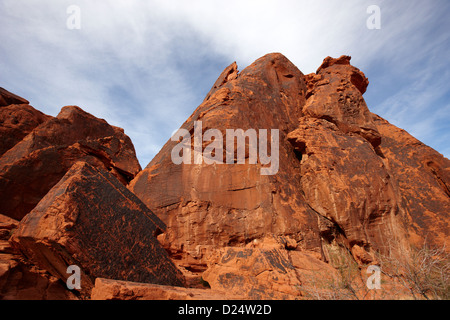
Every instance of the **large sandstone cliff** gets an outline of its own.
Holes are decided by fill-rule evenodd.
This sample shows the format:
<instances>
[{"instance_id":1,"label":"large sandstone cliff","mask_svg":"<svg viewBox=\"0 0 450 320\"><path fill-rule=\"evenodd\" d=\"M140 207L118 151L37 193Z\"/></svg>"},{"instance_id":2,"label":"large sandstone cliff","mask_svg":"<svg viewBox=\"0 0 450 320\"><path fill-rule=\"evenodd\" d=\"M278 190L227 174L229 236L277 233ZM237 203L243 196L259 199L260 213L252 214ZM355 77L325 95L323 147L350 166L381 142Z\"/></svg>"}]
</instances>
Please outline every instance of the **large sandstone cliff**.
<instances>
[{"instance_id":1,"label":"large sandstone cliff","mask_svg":"<svg viewBox=\"0 0 450 320\"><path fill-rule=\"evenodd\" d=\"M274 143L273 129L279 130L278 166L275 174L261 174L268 164L260 159L253 165L250 160L254 145L248 140L243 151L246 161L242 165L238 160L239 149L235 154L214 155L214 159L233 159L232 163L213 163L192 153L192 163L174 163L171 153L180 141L171 138L144 170L140 170L131 142L121 129L113 127L76 107L65 107L56 118L44 115L30 107L27 101L2 89L0 103L4 141L0 163L1 212L8 228L2 234L8 250L0 269L0 296L13 298L19 284L12 284L11 276L16 268L41 268L48 271L44 283L58 279L65 280L64 268L75 263L82 267L87 290L82 290L82 298L88 297L92 288L92 299L198 299L221 298L260 299L293 299L311 297L342 298L335 286L335 279L342 279L343 265L348 274L359 275L353 286L364 290L364 271L369 264L380 264L380 257L395 251L407 255L411 245L419 246L423 243L441 247L448 243L450 202L450 161L437 152L370 111L362 97L369 83L363 72L350 64L350 57L326 58L316 73L305 75L283 55L275 53L262 57L240 72L235 62L223 71L202 103L181 127L192 136L187 145L195 150L196 125L201 122L201 135L214 128L223 133L225 142L227 129L255 130L261 139L262 128L270 132L268 152ZM213 142L205 139L200 146L201 150L212 146ZM58 297L66 298L63 287L55 291ZM367 292L364 297L381 298ZM47 293L36 298L52 298ZM394 284L388 284L384 290L391 290Z\"/></svg>"}]
</instances>

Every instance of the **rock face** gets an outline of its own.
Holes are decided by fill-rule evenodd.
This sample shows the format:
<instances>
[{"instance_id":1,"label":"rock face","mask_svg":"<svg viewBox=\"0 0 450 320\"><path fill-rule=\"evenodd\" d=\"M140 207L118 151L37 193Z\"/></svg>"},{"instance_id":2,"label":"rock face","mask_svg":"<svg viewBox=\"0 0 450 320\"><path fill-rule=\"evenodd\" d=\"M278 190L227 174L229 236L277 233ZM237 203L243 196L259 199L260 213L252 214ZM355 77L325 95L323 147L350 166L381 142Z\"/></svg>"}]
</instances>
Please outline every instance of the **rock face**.
<instances>
[{"instance_id":1,"label":"rock face","mask_svg":"<svg viewBox=\"0 0 450 320\"><path fill-rule=\"evenodd\" d=\"M51 117L44 114L30 106L28 101L9 92L2 88L0 88L0 156L1 156L19 142L37 126L51 118Z\"/></svg>"},{"instance_id":2,"label":"rock face","mask_svg":"<svg viewBox=\"0 0 450 320\"><path fill-rule=\"evenodd\" d=\"M9 242L10 236L18 226L19 222L8 217L0 215L0 300L70 300L78 298L64 286L60 282L57 278L52 276L47 272L31 264L16 250L12 246Z\"/></svg>"},{"instance_id":3,"label":"rock face","mask_svg":"<svg viewBox=\"0 0 450 320\"><path fill-rule=\"evenodd\" d=\"M95 117L74 106L63 108L56 118L49 119L33 130L4 154L0 159L0 210L3 214L18 220L22 219L27 213L33 209L40 200L64 175L76 161L84 161L107 170L116 176L123 184L127 184L140 170L140 166L137 160L132 142L124 133L122 129L109 125L106 121Z\"/></svg>"},{"instance_id":4,"label":"rock face","mask_svg":"<svg viewBox=\"0 0 450 320\"><path fill-rule=\"evenodd\" d=\"M326 58L315 74L307 76L308 96L298 128L288 134L288 140L300 155L301 189L304 193L307 202L319 216L325 218L319 224L321 237L327 244L340 237L350 251L355 244L369 252L373 246L380 250L384 241L401 232L397 215L399 211L398 196L395 191L391 177L379 153L379 148L382 138L362 97L369 82L362 72L349 64L350 57L343 56L337 59Z\"/></svg>"},{"instance_id":5,"label":"rock face","mask_svg":"<svg viewBox=\"0 0 450 320\"><path fill-rule=\"evenodd\" d=\"M29 104L29 101L10 92L5 89L0 87L0 107L4 107L9 105L20 104Z\"/></svg>"},{"instance_id":6,"label":"rock face","mask_svg":"<svg viewBox=\"0 0 450 320\"><path fill-rule=\"evenodd\" d=\"M289 260L288 251L276 248L239 248L227 247L216 251L216 257L209 258L209 267L202 276L204 280L208 282L212 288L218 289L253 299L293 299L300 294L300 281L292 264Z\"/></svg>"},{"instance_id":7,"label":"rock face","mask_svg":"<svg viewBox=\"0 0 450 320\"><path fill-rule=\"evenodd\" d=\"M220 300L239 299L243 296L233 296L226 292L220 291L214 291L201 289L176 287L145 283L140 283L108 279L101 278L97 278L95 282L95 286L92 292L91 299L94 300Z\"/></svg>"},{"instance_id":8,"label":"rock face","mask_svg":"<svg viewBox=\"0 0 450 320\"><path fill-rule=\"evenodd\" d=\"M396 191L400 206L403 211L404 221L403 226L410 236L409 241L418 245L424 238L433 245L440 246L448 242L450 231L449 219L450 209L450 160L444 157L439 153L419 141L403 130L391 124L377 115L373 115L374 122L382 137L382 141L379 148L381 156L392 177L392 182Z\"/></svg>"},{"instance_id":9,"label":"rock face","mask_svg":"<svg viewBox=\"0 0 450 320\"><path fill-rule=\"evenodd\" d=\"M0 156L13 147L35 128L42 123L51 118L52 117L47 116L30 106L25 104L19 105L11 105L3 107L0 107L0 135L1 139L0 146Z\"/></svg>"},{"instance_id":10,"label":"rock face","mask_svg":"<svg viewBox=\"0 0 450 320\"><path fill-rule=\"evenodd\" d=\"M0 298L73 299L231 299L388 298L409 297L409 288L402 288L401 280L384 278L382 294L366 287L367 268L391 250L407 255L411 245L429 244L441 247L449 242L450 160L370 111L362 97L369 83L363 72L350 64L350 57L326 58L315 73L304 75L283 54L273 53L262 57L240 72L234 62L223 71L201 104L142 172L131 142L121 129L114 127L76 107L65 107L55 119L31 108L26 100L0 88L0 112L2 143L0 156ZM66 272L69 265L78 265L82 272L81 296L66 290L63 284L70 275Z\"/></svg>"},{"instance_id":11,"label":"rock face","mask_svg":"<svg viewBox=\"0 0 450 320\"><path fill-rule=\"evenodd\" d=\"M126 189L112 174L83 162L77 162L66 174L19 224L10 241L22 254L35 264L48 271L54 276L66 282L71 273L67 273L67 266L76 265L81 269L81 292L88 295L92 288L96 277L100 277L139 282L147 282L172 285L183 285L184 281L181 274L176 268L156 239L156 235L165 229L164 225L139 199Z\"/></svg>"},{"instance_id":12,"label":"rock face","mask_svg":"<svg viewBox=\"0 0 450 320\"><path fill-rule=\"evenodd\" d=\"M226 136L226 129L267 129L270 142L271 129L279 129L279 169L277 175L261 175L262 163L233 165L225 164L174 164L171 159L171 151L178 142L170 140L149 164L130 184L129 188L149 206L168 226L168 232L159 240L174 254L197 256L198 246L210 246L217 247L243 245L271 234L291 236L301 247L319 250L320 242L313 236L317 229L317 216L304 200L300 188L299 162L292 146L285 142L288 133L295 129L301 116L307 90L304 75L286 58L279 53L262 57L239 74L235 62L224 71L204 101L182 126L190 132L194 131L194 121L202 121L203 132L209 129L218 129ZM200 259L198 264L205 264Z\"/></svg>"},{"instance_id":13,"label":"rock face","mask_svg":"<svg viewBox=\"0 0 450 320\"><path fill-rule=\"evenodd\" d=\"M291 262L287 247L271 251L264 247L256 249L251 247L254 242L266 243L269 238L289 237L289 248L332 264L338 251L349 252L352 260L360 265L376 263L375 252L387 251L394 241L399 248L426 240L441 245L448 241L449 187L449 160L369 111L363 97L369 82L362 71L350 65L350 57L326 58L315 74L304 75L282 54L269 54L259 59L240 73L235 62L224 70L202 103L181 127L191 134L191 140L171 139L148 165L129 185L130 189L167 224L167 232L157 237L180 267L196 272L209 282L213 290L230 290L245 297L272 298L302 296L302 290L293 290L306 279ZM250 164L251 143L246 140L246 163L222 164L196 159L196 130L200 121L203 135L210 129L218 129L225 136L226 129L279 129L279 171L273 175L261 175L262 163ZM192 149L191 164L172 162L172 152L181 141ZM206 150L212 140L205 139L200 150ZM319 263L321 272L328 272L326 267ZM302 256L297 265L309 260ZM280 279L278 288L275 278Z\"/></svg>"}]
</instances>

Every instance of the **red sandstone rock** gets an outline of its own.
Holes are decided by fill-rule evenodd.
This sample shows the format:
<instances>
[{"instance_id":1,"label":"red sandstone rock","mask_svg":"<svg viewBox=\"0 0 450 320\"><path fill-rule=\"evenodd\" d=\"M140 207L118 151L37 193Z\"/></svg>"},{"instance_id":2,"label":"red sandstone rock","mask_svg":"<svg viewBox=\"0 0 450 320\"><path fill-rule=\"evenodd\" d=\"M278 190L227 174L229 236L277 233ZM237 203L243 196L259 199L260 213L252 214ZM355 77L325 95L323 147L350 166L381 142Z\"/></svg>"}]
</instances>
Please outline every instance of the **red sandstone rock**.
<instances>
[{"instance_id":1,"label":"red sandstone rock","mask_svg":"<svg viewBox=\"0 0 450 320\"><path fill-rule=\"evenodd\" d=\"M15 104L29 104L29 101L10 92L5 89L0 87L0 107L2 107Z\"/></svg>"},{"instance_id":2,"label":"red sandstone rock","mask_svg":"<svg viewBox=\"0 0 450 320\"><path fill-rule=\"evenodd\" d=\"M342 131L347 134L356 133L360 135L370 142L374 148L380 144L381 138L372 120L371 114L362 96L368 85L368 81L364 74L358 69L349 64L350 57L343 56L337 59L327 57L322 65L318 70L315 75L311 75L306 78L308 82L308 88L307 101L303 108L305 115L316 118L324 119L334 123Z\"/></svg>"},{"instance_id":3,"label":"red sandstone rock","mask_svg":"<svg viewBox=\"0 0 450 320\"><path fill-rule=\"evenodd\" d=\"M50 119L51 117L44 114L27 104L13 104L6 106L0 107L0 157L7 151L13 147L35 128L42 123Z\"/></svg>"},{"instance_id":4,"label":"red sandstone rock","mask_svg":"<svg viewBox=\"0 0 450 320\"><path fill-rule=\"evenodd\" d=\"M397 196L401 204L402 216L404 220L403 227L408 235L408 242L415 244L420 247L422 242L426 239L430 245L441 247L449 243L450 227L450 160L413 137L405 131L391 124L377 115L373 115L375 125L382 136L382 140L379 150L380 156L390 173Z\"/></svg>"},{"instance_id":5,"label":"red sandstone rock","mask_svg":"<svg viewBox=\"0 0 450 320\"><path fill-rule=\"evenodd\" d=\"M0 214L0 240L8 240L12 232L15 228L17 228L19 222L13 219L6 216Z\"/></svg>"},{"instance_id":6,"label":"red sandstone rock","mask_svg":"<svg viewBox=\"0 0 450 320\"><path fill-rule=\"evenodd\" d=\"M77 297L72 293L55 277L31 264L16 250L11 245L9 241L11 235L18 226L19 222L6 216L0 215L0 300L66 300L77 299Z\"/></svg>"},{"instance_id":7,"label":"red sandstone rock","mask_svg":"<svg viewBox=\"0 0 450 320\"><path fill-rule=\"evenodd\" d=\"M212 289L224 291L243 297L250 299L293 299L298 298L301 294L299 288L301 283L296 273L296 269L289 260L288 251L281 249L268 249L234 248L227 247L216 251L214 257L209 257L209 269L202 274L203 279L208 282Z\"/></svg>"},{"instance_id":8,"label":"red sandstone rock","mask_svg":"<svg viewBox=\"0 0 450 320\"><path fill-rule=\"evenodd\" d=\"M281 54L268 54L239 73L235 62L225 69L203 102L181 127L194 134L194 121L202 121L203 131L213 128L221 130L239 128L280 129L280 168L275 176L260 176L261 164L174 164L170 159L171 151L178 142L169 140L161 151L130 184L129 188L149 206L168 226L167 231L158 238L181 268L193 270L204 277L214 289L237 290L236 294L246 297L252 296L252 288L257 288L260 297L280 296L291 297L296 295L290 289L273 291L273 284L269 278L255 278L252 268L263 252L274 246L266 240L271 237L287 236L291 239L289 244L277 249L280 257L289 257L287 249L297 249L308 255L331 262L333 255L344 247L360 265L376 262L375 252L386 250L393 240L405 247L415 239L420 241L427 232L440 245L446 241L449 199L448 160L423 146L424 157L417 157L412 149L417 143L400 136L402 143L396 144L393 130L371 114L362 96L369 83L362 71L350 65L350 57L326 58L315 74L305 76ZM222 263L223 247L236 247L233 252L249 253L247 258ZM414 180L421 180L420 175L427 174L426 182L413 183L414 188L407 189L408 179L404 174L404 168L415 172ZM301 277L287 277L279 285L298 282L301 288ZM256 244L260 252L240 248ZM423 196L412 199L419 189ZM292 275L300 272L294 265Z\"/></svg>"},{"instance_id":9,"label":"red sandstone rock","mask_svg":"<svg viewBox=\"0 0 450 320\"><path fill-rule=\"evenodd\" d=\"M202 289L184 288L152 284L144 283L137 283L125 281L97 278L95 281L95 286L92 291L91 299L94 300L220 300L241 299L241 296L233 296L226 292L215 291L208 289Z\"/></svg>"},{"instance_id":10,"label":"red sandstone rock","mask_svg":"<svg viewBox=\"0 0 450 320\"><path fill-rule=\"evenodd\" d=\"M167 232L161 240L164 246L174 254L181 255L184 260L195 254L198 263L204 266L206 262L197 253L197 246L211 246L216 247L244 245L253 240L272 234L289 236L297 241L302 248L314 248L319 251L320 240L315 234L317 227L317 216L305 202L300 192L298 162L292 146L285 142L287 134L296 128L305 101L306 87L303 74L282 54L269 54L259 59L238 74L234 63L224 71L206 99L181 127L193 131L194 121L202 121L203 129L216 128L225 133L225 129L280 129L280 167L277 174L272 176L260 175L261 164L230 164L203 165L187 164L175 165L171 160L171 150L178 143L170 140L151 162L130 184L129 188L161 218L168 226Z\"/></svg>"},{"instance_id":11,"label":"red sandstone rock","mask_svg":"<svg viewBox=\"0 0 450 320\"><path fill-rule=\"evenodd\" d=\"M47 186L54 185L47 177L63 175L77 159L82 159L100 168L95 169L87 165L76 165L21 223L12 240L32 261L64 280L63 267L75 261L88 270L83 276L89 288L95 283L92 299L281 299L334 298L379 298L379 294L368 293L364 280L366 264L378 263L376 253L403 249L426 240L439 247L448 242L450 202L450 161L398 128L370 112L362 96L369 83L363 72L350 65L350 57L326 58L315 74L304 75L282 54L269 54L259 59L240 73L235 62L225 69L200 105L181 127L194 134L194 121L202 121L202 133L209 129L218 129L225 135L225 129L280 129L279 169L276 175L261 175L262 163L248 164L250 150L245 150L247 164L174 164L170 153L179 142L169 140L155 158L127 185L167 226L166 232L156 231L155 226L162 223L123 187L138 172L131 143L118 130L76 108L65 108L58 117L40 125L0 159L0 186L9 208L1 213L20 219L25 210L18 214L15 208L22 206L32 207L49 190L39 189L37 181ZM156 282L180 285L184 277L189 288L127 282L119 280L148 281L129 271L129 246L133 243L150 244L137 254L144 266L149 251L156 262L169 267L159 275L165 279ZM0 249L7 255L0 267L0 286L16 266L9 243L0 243ZM399 284L384 277L384 288L393 288ZM147 229L142 221L149 213L153 221ZM118 183L101 168L109 169L124 185ZM2 233L7 239L15 227L10 227ZM174 264L160 247L158 241L167 249ZM18 101L5 93L4 101ZM123 228L112 227L111 223L126 224ZM102 207L100 216L94 209L95 205ZM203 141L202 149L209 146L210 141ZM78 218L76 223L70 222L74 213ZM154 273L149 276L155 282Z\"/></svg>"},{"instance_id":12,"label":"red sandstone rock","mask_svg":"<svg viewBox=\"0 0 450 320\"><path fill-rule=\"evenodd\" d=\"M67 289L56 277L52 276L44 270L41 270L25 261L20 254L6 254L2 253L0 248L0 300L76 300L79 298Z\"/></svg>"},{"instance_id":13,"label":"red sandstone rock","mask_svg":"<svg viewBox=\"0 0 450 320\"><path fill-rule=\"evenodd\" d=\"M111 126L104 120L96 118L77 107L72 106L63 108L57 117L49 120L37 127L20 142L0 157L0 212L17 220L21 220L62 177L77 160L85 161L95 166L104 168L116 176L122 183L126 184L139 172L140 168L131 140L124 133L122 129Z\"/></svg>"},{"instance_id":14,"label":"red sandstone rock","mask_svg":"<svg viewBox=\"0 0 450 320\"><path fill-rule=\"evenodd\" d=\"M10 240L14 246L31 261L65 282L70 275L66 273L68 265L75 265L81 268L81 292L88 295L96 277L101 277L139 282L145 282L183 286L184 281L181 274L169 259L165 251L154 237L165 228L164 224L136 197L123 186L114 176L100 168L95 168L86 163L77 162L67 173L20 223Z\"/></svg>"},{"instance_id":15,"label":"red sandstone rock","mask_svg":"<svg viewBox=\"0 0 450 320\"><path fill-rule=\"evenodd\" d=\"M289 134L288 139L302 154L301 167L301 186L307 202L322 219L320 230L322 238L327 242L344 241L350 250L355 244L363 247L369 252L374 245L377 249L383 246L385 239L392 238L401 231L396 216L399 211L397 197L388 171L385 167L382 160L375 152L370 143L358 135L348 135L338 129L334 123L325 120L305 117L301 119L300 127Z\"/></svg>"}]
</instances>

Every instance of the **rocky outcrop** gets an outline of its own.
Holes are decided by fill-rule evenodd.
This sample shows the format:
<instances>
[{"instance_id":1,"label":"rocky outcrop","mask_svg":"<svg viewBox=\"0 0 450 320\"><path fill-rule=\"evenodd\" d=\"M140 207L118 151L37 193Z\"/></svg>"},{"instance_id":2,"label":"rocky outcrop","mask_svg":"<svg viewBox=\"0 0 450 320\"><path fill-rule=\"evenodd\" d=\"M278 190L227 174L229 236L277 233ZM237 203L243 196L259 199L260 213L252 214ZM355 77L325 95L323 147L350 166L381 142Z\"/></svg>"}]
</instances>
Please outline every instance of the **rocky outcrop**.
<instances>
[{"instance_id":1,"label":"rocky outcrop","mask_svg":"<svg viewBox=\"0 0 450 320\"><path fill-rule=\"evenodd\" d=\"M9 105L24 104L29 104L29 101L19 96L12 93L5 89L0 87L0 107L4 107Z\"/></svg>"},{"instance_id":2,"label":"rocky outcrop","mask_svg":"<svg viewBox=\"0 0 450 320\"><path fill-rule=\"evenodd\" d=\"M131 142L121 129L111 126L76 107L65 107L55 119L32 111L25 100L1 89L0 109L4 109L3 132L18 132L0 160L0 296L8 299L13 297L120 299L288 299L408 298L412 289L403 287L399 277L383 278L383 292L369 291L366 285L367 265L378 264L385 253L394 252L407 256L410 245L430 244L441 247L448 242L450 202L450 161L397 127L369 111L363 97L369 83L363 72L350 64L350 57L326 58L314 74L305 75L280 53L272 53L261 58L240 72L234 62L223 71L201 104L142 172ZM67 265L81 266L83 289L81 295L67 292L62 284L68 277ZM29 115L15 122L13 115L29 111ZM33 282L42 294L31 288Z\"/></svg>"},{"instance_id":3,"label":"rocky outcrop","mask_svg":"<svg viewBox=\"0 0 450 320\"><path fill-rule=\"evenodd\" d=\"M291 262L294 251L335 265L336 254L348 255L360 266L376 262L375 253L388 250L393 244L405 248L412 242L428 239L442 245L448 238L448 160L425 146L420 148L425 153L418 158L412 149L417 143L396 143L392 126L370 112L362 96L369 83L363 72L351 65L349 56L327 57L316 73L305 76L282 54L269 54L259 59L240 73L235 62L224 70L202 103L182 126L192 139L171 139L141 173L130 183L129 188L167 224L167 232L157 237L180 267L196 272L211 285L213 290L230 290L245 297L270 298L290 298L303 295L301 288L305 278ZM195 138L200 121L203 136L210 128L222 131L224 144L227 129L279 129L279 171L273 175L260 175L264 164L259 160L254 164L249 162L253 146L246 141L245 164L237 163L237 152L234 156L235 164L223 164L229 155L225 152L222 157L211 153L216 163L198 157L196 150L207 150L213 139L205 139L200 148ZM248 248L255 242L263 243L272 238L286 237L290 239L289 249ZM191 163L174 163L171 152L181 141L192 150ZM404 174L406 169L416 172L414 188L408 188L409 177ZM266 258L271 253L283 268L283 273ZM329 272L319 263L321 272ZM274 278L281 279L279 289ZM423 182L418 175L427 175ZM422 195L413 199L418 191ZM227 259L231 252L234 259Z\"/></svg>"},{"instance_id":4,"label":"rocky outcrop","mask_svg":"<svg viewBox=\"0 0 450 320\"><path fill-rule=\"evenodd\" d=\"M184 284L183 277L173 264L155 237L165 229L164 224L136 197L130 192L111 174L102 169L93 167L87 163L77 162L66 174L19 224L10 241L27 259L43 269L47 270L54 276L66 282L71 273L67 273L68 266L74 265L80 267L81 277L81 291L84 296L88 295L94 284L95 278L99 277L140 282L147 282L180 286Z\"/></svg>"},{"instance_id":5,"label":"rocky outcrop","mask_svg":"<svg viewBox=\"0 0 450 320\"><path fill-rule=\"evenodd\" d=\"M101 278L97 278L95 282L95 286L92 291L91 299L94 300L220 300L241 299L243 296L233 296L226 292L212 291L208 289L186 288L176 287L145 283L140 283L108 279Z\"/></svg>"},{"instance_id":6,"label":"rocky outcrop","mask_svg":"<svg viewBox=\"0 0 450 320\"><path fill-rule=\"evenodd\" d=\"M198 247L207 246L219 247L244 245L256 239L261 239L270 234L290 236L302 247L320 251L320 243L314 235L317 231L317 216L303 199L300 189L300 177L298 159L291 145L285 142L288 133L295 129L301 116L307 90L304 75L282 54L271 54L261 58L239 73L234 63L224 71L204 101L181 127L194 134L194 121L201 121L204 132L209 129L219 129L226 137L226 129L267 129L270 154L271 129L279 129L279 168L276 175L261 175L261 169L266 166L259 161L255 164L249 164L247 151L245 164L230 165L226 164L174 164L171 159L171 151L179 141L169 141L143 171L130 183L129 188L168 225L167 233L158 238L168 250L187 259L194 255L199 265L205 265L207 261L202 261L202 254L198 255ZM210 144L204 141L203 149Z\"/></svg>"},{"instance_id":7,"label":"rocky outcrop","mask_svg":"<svg viewBox=\"0 0 450 320\"><path fill-rule=\"evenodd\" d=\"M74 106L69 106L63 108L56 118L49 119L34 129L22 140L0 157L0 212L15 219L20 220L35 207L42 197L59 181L76 161L85 161L97 167L103 168L115 175L125 185L139 172L140 168L132 142L122 129L109 125L106 121L95 117Z\"/></svg>"},{"instance_id":8,"label":"rocky outcrop","mask_svg":"<svg viewBox=\"0 0 450 320\"><path fill-rule=\"evenodd\" d=\"M35 128L39 125L51 118L51 117L44 114L27 104L14 104L0 107L0 156L13 147L19 142Z\"/></svg>"},{"instance_id":9,"label":"rocky outcrop","mask_svg":"<svg viewBox=\"0 0 450 320\"><path fill-rule=\"evenodd\" d=\"M78 297L67 289L57 278L49 274L46 270L40 269L28 261L10 244L9 240L12 234L18 226L19 222L8 217L0 215L0 300L69 300L78 299Z\"/></svg>"},{"instance_id":10,"label":"rocky outcrop","mask_svg":"<svg viewBox=\"0 0 450 320\"><path fill-rule=\"evenodd\" d=\"M303 108L304 116L309 117L323 119L333 123L344 133L350 135L354 133L359 134L376 148L381 143L381 137L373 123L371 114L362 96L368 85L368 80L360 70L350 65L350 56L342 56L337 59L327 57L318 69L315 74L310 74L306 76L308 89L306 105Z\"/></svg>"},{"instance_id":11,"label":"rocky outcrop","mask_svg":"<svg viewBox=\"0 0 450 320\"><path fill-rule=\"evenodd\" d=\"M403 212L403 220L402 227L408 234L408 241L420 247L425 238L430 245L441 247L449 242L450 198L450 160L444 157L433 149L422 143L405 131L391 124L377 115L373 115L373 120L382 137L382 141L379 150L379 154L390 174L392 183L395 189L398 201Z\"/></svg>"}]
</instances>

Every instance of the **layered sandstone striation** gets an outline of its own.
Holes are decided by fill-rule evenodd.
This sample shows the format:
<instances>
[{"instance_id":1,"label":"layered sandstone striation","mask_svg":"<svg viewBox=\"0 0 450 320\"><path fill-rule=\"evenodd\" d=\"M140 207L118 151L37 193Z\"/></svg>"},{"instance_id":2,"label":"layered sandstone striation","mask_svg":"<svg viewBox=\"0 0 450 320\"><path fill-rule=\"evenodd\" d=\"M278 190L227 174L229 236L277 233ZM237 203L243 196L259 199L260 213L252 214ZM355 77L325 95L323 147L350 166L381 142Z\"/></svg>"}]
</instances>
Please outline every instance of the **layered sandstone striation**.
<instances>
[{"instance_id":1,"label":"layered sandstone striation","mask_svg":"<svg viewBox=\"0 0 450 320\"><path fill-rule=\"evenodd\" d=\"M306 294L300 288L307 277L290 263L290 252L301 252L329 264L318 264L322 273L330 273L325 266L337 266L341 260L336 254L348 256L361 266L377 262L376 253L389 251L393 246L403 251L412 243L428 241L441 245L448 241L449 160L369 111L363 97L369 83L363 72L350 64L350 57L326 58L315 74L304 75L283 55L276 53L264 56L239 73L235 62L224 70L202 103L182 126L194 136L196 121L201 121L203 133L212 128L218 129L225 135L226 129L279 129L279 169L276 175L261 175L262 163L252 164L211 164L206 161L196 162L194 155L191 164L175 164L171 158L171 151L180 142L169 140L155 158L131 181L129 188L167 224L167 231L158 238L180 267L201 275L212 287L256 298L290 298ZM284 236L290 239L289 247L274 249L252 248L254 243L267 243ZM247 141L245 153L248 161L251 146ZM202 151L212 142L203 140ZM191 141L191 150L195 149L195 136ZM282 279L279 286L273 279ZM269 254L276 260L267 260Z\"/></svg>"},{"instance_id":2,"label":"layered sandstone striation","mask_svg":"<svg viewBox=\"0 0 450 320\"><path fill-rule=\"evenodd\" d=\"M263 56L240 73L235 63L226 68L203 102L181 127L192 133L194 129L194 121L202 121L202 130L219 129L226 135L225 129L275 129L279 129L279 169L277 175L261 175L261 162L254 165L242 164L174 164L171 159L171 151L178 142L170 140L144 170L130 183L129 188L161 218L168 226L167 232L159 238L169 251L206 267L206 261L202 260L209 247L241 246L258 239L273 235L288 235L302 247L320 251L320 241L314 235L317 231L317 216L304 200L300 187L299 161L291 145L285 142L289 133L297 127L305 100L307 89L304 75L282 54Z\"/></svg>"}]
</instances>

